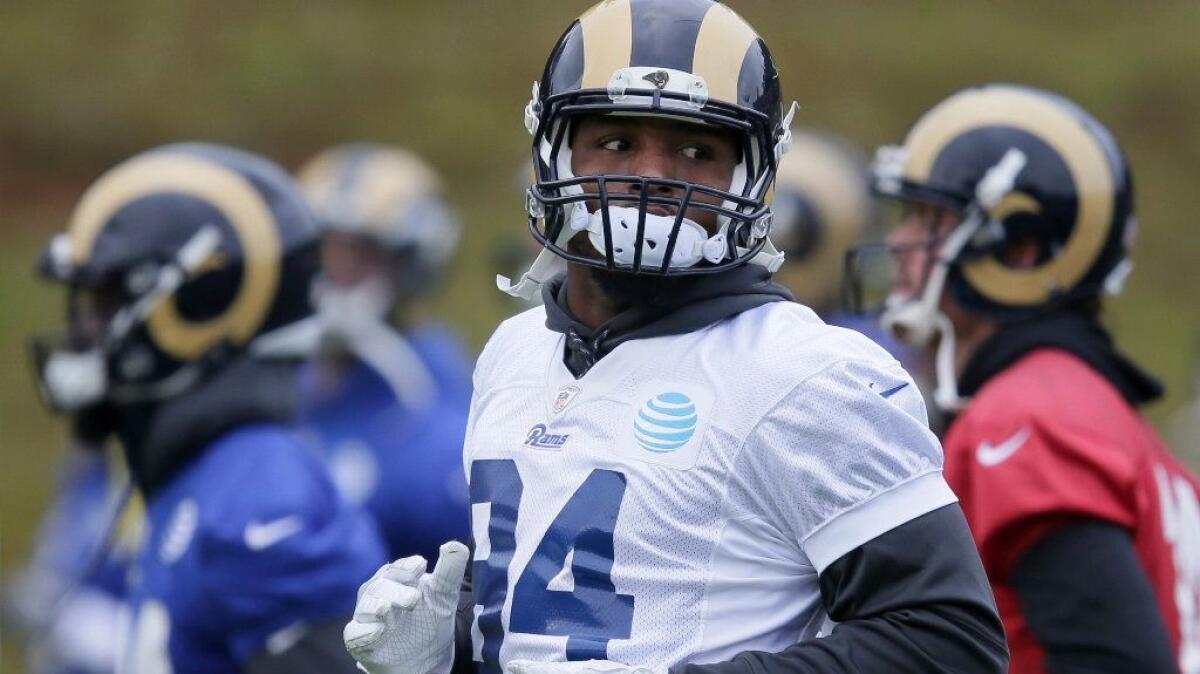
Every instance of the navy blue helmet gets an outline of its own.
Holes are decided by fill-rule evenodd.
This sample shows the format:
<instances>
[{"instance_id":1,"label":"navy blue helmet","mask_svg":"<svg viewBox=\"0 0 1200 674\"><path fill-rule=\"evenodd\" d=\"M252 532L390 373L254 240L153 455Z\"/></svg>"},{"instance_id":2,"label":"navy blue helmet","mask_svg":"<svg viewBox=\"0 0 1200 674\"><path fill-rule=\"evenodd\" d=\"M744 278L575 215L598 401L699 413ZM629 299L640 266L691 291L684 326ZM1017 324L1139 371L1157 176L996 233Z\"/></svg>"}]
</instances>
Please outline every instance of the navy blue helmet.
<instances>
[{"instance_id":1,"label":"navy blue helmet","mask_svg":"<svg viewBox=\"0 0 1200 674\"><path fill-rule=\"evenodd\" d=\"M34 341L35 360L41 387L50 406L61 411L74 411L103 402L125 403L152 402L178 395L230 358L266 341L264 335L284 335L310 314L309 288L316 266L317 226L298 189L284 171L263 157L212 144L190 143L162 146L139 154L103 174L83 195L65 232L53 238L38 267L43 276L69 286L67 334Z\"/></svg>"}]
</instances>

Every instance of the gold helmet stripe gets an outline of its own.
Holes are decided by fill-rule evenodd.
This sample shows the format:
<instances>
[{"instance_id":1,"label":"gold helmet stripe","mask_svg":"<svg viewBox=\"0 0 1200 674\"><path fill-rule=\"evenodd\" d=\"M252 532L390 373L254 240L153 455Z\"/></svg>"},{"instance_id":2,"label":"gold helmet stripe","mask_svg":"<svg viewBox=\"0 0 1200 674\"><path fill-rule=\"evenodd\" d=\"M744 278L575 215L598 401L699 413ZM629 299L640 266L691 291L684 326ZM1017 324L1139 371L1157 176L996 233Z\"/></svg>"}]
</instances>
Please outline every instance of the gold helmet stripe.
<instances>
[{"instance_id":1,"label":"gold helmet stripe","mask_svg":"<svg viewBox=\"0 0 1200 674\"><path fill-rule=\"evenodd\" d=\"M314 210L321 216L365 235L387 238L389 227L408 205L420 198L440 196L442 189L441 180L431 167L412 152L392 147L380 147L369 150L365 156L359 154L362 150L337 147L322 152L305 164L298 172L298 180ZM362 156L361 164L356 160Z\"/></svg>"},{"instance_id":2,"label":"gold helmet stripe","mask_svg":"<svg viewBox=\"0 0 1200 674\"><path fill-rule=\"evenodd\" d=\"M412 202L424 196L432 196L440 193L440 181L430 168L413 154L400 151L377 152L368 159L354 188L356 205L355 212L373 235L384 237L388 235L387 228Z\"/></svg>"},{"instance_id":3,"label":"gold helmet stripe","mask_svg":"<svg viewBox=\"0 0 1200 674\"><path fill-rule=\"evenodd\" d=\"M322 152L309 160L298 169L296 176L296 181L300 187L308 203L317 211L321 211L320 205L330 203L335 197L339 181L339 170L342 164L342 159L333 152Z\"/></svg>"},{"instance_id":4,"label":"gold helmet stripe","mask_svg":"<svg viewBox=\"0 0 1200 674\"><path fill-rule=\"evenodd\" d=\"M715 3L705 14L696 40L692 72L705 80L711 99L737 104L739 76L748 50L758 36L750 25L725 4Z\"/></svg>"},{"instance_id":5,"label":"gold helmet stripe","mask_svg":"<svg viewBox=\"0 0 1200 674\"><path fill-rule=\"evenodd\" d=\"M1061 106L1042 96L1012 87L987 87L953 97L931 110L910 133L905 143L908 154L905 176L917 182L926 182L938 156L952 140L974 129L990 126L1009 126L1032 134L1055 150L1066 164L1077 190L1078 206L1075 226L1062 252L1045 264L1031 269L1012 269L991 256L963 264L963 272L972 287L990 300L1007 305L1030 305L1045 302L1054 291L1071 288L1081 281L1103 248L1113 217L1114 181L1106 155L1098 142L1082 123Z\"/></svg>"},{"instance_id":6,"label":"gold helmet stripe","mask_svg":"<svg viewBox=\"0 0 1200 674\"><path fill-rule=\"evenodd\" d=\"M119 210L135 200L159 193L185 194L204 201L220 211L235 232L242 250L244 269L238 293L226 311L206 321L193 322L181 317L172 297L163 301L149 315L147 324L152 340L164 353L181 360L195 360L225 338L242 345L254 336L266 318L280 281L280 242L271 210L257 190L241 175L201 157L171 152L158 152L133 159L103 176L85 194L68 227L73 259L77 265L86 262L103 227Z\"/></svg>"},{"instance_id":7,"label":"gold helmet stripe","mask_svg":"<svg viewBox=\"0 0 1200 674\"><path fill-rule=\"evenodd\" d=\"M1003 197L990 212L992 218L1001 221L1013 214L1022 213L1040 214L1042 209L1039 203L1033 197L1021 192L1011 192Z\"/></svg>"},{"instance_id":8,"label":"gold helmet stripe","mask_svg":"<svg viewBox=\"0 0 1200 674\"><path fill-rule=\"evenodd\" d=\"M630 65L632 54L633 29L631 0L605 0L584 13L579 19L582 29L584 53L584 67L581 88L606 88L615 72Z\"/></svg>"}]
</instances>

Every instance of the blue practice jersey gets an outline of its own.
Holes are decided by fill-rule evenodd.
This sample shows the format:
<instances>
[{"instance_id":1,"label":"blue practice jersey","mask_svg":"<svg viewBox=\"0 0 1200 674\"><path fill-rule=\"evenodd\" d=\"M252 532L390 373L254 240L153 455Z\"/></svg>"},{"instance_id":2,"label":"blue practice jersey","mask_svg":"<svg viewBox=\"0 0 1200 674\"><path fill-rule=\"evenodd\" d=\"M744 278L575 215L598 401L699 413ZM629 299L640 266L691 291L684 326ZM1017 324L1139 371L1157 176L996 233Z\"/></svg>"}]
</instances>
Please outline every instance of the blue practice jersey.
<instances>
[{"instance_id":1,"label":"blue practice jersey","mask_svg":"<svg viewBox=\"0 0 1200 674\"><path fill-rule=\"evenodd\" d=\"M70 449L63 462L55 488L54 499L39 528L33 554L26 568L5 586L6 604L16 629L26 631L30 671L42 674L96 674L113 671L119 618L123 610L126 572L132 556L131 548L120 535L124 533L116 520L128 477L111 465L102 448ZM105 540L109 533L117 534L115 543Z\"/></svg>"},{"instance_id":2,"label":"blue practice jersey","mask_svg":"<svg viewBox=\"0 0 1200 674\"><path fill-rule=\"evenodd\" d=\"M124 567L128 560L122 557L124 550L106 551L104 537L115 526L113 521L126 477L116 474L102 450L73 450L64 463L58 480L53 504L41 524L32 563L69 585L81 585L119 597L124 591Z\"/></svg>"},{"instance_id":3,"label":"blue practice jersey","mask_svg":"<svg viewBox=\"0 0 1200 674\"><path fill-rule=\"evenodd\" d=\"M385 561L384 552L372 518L341 499L319 457L306 449L288 429L264 424L242 427L220 438L147 502L148 534L130 577L130 601L134 610L128 671L188 673L238 672L247 660L261 651L281 652L304 635L305 627L350 619L358 587Z\"/></svg>"},{"instance_id":4,"label":"blue practice jersey","mask_svg":"<svg viewBox=\"0 0 1200 674\"><path fill-rule=\"evenodd\" d=\"M331 382L318 363L311 364L303 371L302 418L304 433L326 457L336 484L351 501L363 504L377 518L392 559L419 553L433 561L441 544L450 539L464 540L468 533L467 495L462 466L462 446L471 393L471 367L455 335L444 328L426 327L406 333L405 338L421 360L436 387L430 407L410 410L400 403L382 375L357 360L340 368Z\"/></svg>"}]
</instances>

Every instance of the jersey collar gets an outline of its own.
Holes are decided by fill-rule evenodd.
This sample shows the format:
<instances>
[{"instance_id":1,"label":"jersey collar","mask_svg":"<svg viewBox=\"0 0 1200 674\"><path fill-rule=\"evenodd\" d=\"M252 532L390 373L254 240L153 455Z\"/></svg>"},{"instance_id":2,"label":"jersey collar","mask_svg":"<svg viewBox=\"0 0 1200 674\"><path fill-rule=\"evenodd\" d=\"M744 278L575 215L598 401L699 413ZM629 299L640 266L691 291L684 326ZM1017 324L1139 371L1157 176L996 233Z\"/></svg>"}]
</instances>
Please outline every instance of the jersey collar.
<instances>
[{"instance_id":1,"label":"jersey collar","mask_svg":"<svg viewBox=\"0 0 1200 674\"><path fill-rule=\"evenodd\" d=\"M546 327L565 336L563 362L576 378L582 377L598 361L622 343L632 340L689 333L767 303L778 301L794 301L787 288L773 282L769 271L757 265L746 265L722 273L696 277L689 289L672 306L661 308L633 307L619 314L594 330L577 320L567 307L566 274L559 274L543 285L543 297L547 315Z\"/></svg>"}]
</instances>

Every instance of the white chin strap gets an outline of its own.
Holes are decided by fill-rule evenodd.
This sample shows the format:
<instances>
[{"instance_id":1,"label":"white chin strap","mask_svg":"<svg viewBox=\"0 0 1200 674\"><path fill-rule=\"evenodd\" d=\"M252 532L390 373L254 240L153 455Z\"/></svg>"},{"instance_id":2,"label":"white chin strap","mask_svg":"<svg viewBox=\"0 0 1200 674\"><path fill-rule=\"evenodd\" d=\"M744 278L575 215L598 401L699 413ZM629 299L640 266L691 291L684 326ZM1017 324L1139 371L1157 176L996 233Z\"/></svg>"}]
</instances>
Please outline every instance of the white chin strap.
<instances>
[{"instance_id":1,"label":"white chin strap","mask_svg":"<svg viewBox=\"0 0 1200 674\"><path fill-rule=\"evenodd\" d=\"M902 341L917 347L927 347L936 335L939 339L935 359L936 386L933 395L935 405L948 412L961 411L970 400L959 396L955 363L955 334L949 318L938 308L950 267L979 230L989 223L989 213L1013 188L1016 178L1027 162L1026 154L1012 147L985 175L976 188L974 208L968 208L968 216L947 237L919 297L912 299L890 298L880 320L884 329Z\"/></svg>"},{"instance_id":2,"label":"white chin strap","mask_svg":"<svg viewBox=\"0 0 1200 674\"><path fill-rule=\"evenodd\" d=\"M386 322L386 317L392 306L392 294L384 281L370 280L349 288L336 288L326 284L316 285L314 292L314 303L324 339L338 345L359 359L382 377L402 405L411 409L426 409L432 405L436 390L436 384L421 359L406 339Z\"/></svg>"}]
</instances>

